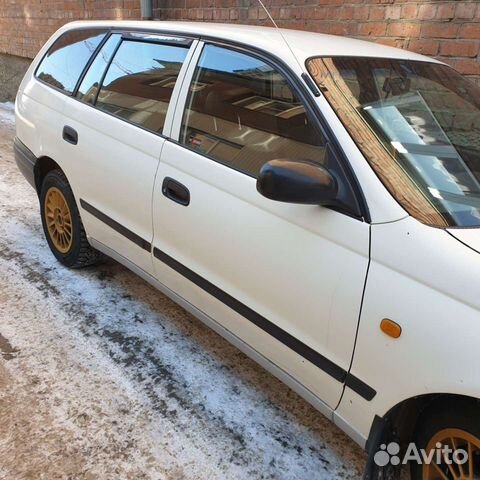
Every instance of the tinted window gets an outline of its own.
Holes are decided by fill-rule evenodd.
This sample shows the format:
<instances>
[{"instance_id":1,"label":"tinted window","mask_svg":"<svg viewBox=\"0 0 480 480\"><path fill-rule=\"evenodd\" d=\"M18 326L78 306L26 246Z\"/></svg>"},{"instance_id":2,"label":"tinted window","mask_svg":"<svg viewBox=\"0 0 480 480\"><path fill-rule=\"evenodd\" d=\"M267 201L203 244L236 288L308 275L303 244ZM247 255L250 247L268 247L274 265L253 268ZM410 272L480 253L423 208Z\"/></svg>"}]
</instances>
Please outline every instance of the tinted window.
<instances>
[{"instance_id":1,"label":"tinted window","mask_svg":"<svg viewBox=\"0 0 480 480\"><path fill-rule=\"evenodd\" d=\"M130 41L123 41L118 50L107 73L98 97L97 106L102 109L156 132L162 132L169 103L179 72L188 52L187 48L168 45Z\"/></svg>"},{"instance_id":2,"label":"tinted window","mask_svg":"<svg viewBox=\"0 0 480 480\"><path fill-rule=\"evenodd\" d=\"M183 120L180 141L187 146L205 154L229 166L256 177L262 165L270 160L278 158L304 158L323 163L325 156L325 143L320 133L311 123L302 104L296 96L283 76L271 66L253 57L241 53L210 45L205 47L194 75Z\"/></svg>"},{"instance_id":3,"label":"tinted window","mask_svg":"<svg viewBox=\"0 0 480 480\"><path fill-rule=\"evenodd\" d=\"M103 46L92 63L79 88L77 93L77 97L84 102L92 104L95 103L97 93L102 77L109 62L121 37L121 34L113 34Z\"/></svg>"},{"instance_id":4,"label":"tinted window","mask_svg":"<svg viewBox=\"0 0 480 480\"><path fill-rule=\"evenodd\" d=\"M79 30L65 33L53 44L37 69L36 77L68 93L72 93L85 66L105 35L105 31L93 30Z\"/></svg>"}]
</instances>

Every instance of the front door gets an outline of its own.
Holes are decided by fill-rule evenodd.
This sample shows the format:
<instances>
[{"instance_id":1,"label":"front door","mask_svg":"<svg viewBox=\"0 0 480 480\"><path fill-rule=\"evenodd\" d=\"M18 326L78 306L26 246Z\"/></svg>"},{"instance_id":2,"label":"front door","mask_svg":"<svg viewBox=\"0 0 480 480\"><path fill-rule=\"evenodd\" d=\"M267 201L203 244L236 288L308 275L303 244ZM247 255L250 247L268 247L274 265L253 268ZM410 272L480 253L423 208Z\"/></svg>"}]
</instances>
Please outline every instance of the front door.
<instances>
[{"instance_id":1,"label":"front door","mask_svg":"<svg viewBox=\"0 0 480 480\"><path fill-rule=\"evenodd\" d=\"M300 382L334 409L341 396L352 356L369 255L369 226L362 220L332 209L275 202L262 197L256 190L256 178L262 165L269 160L277 158L303 158L331 166L336 160L327 153L327 141L312 122L306 108L287 79L269 62L241 51L206 43L192 75L191 84L185 85L185 108L177 112L179 128L173 130L174 141L166 141L162 153L154 193L154 266L157 278Z\"/></svg>"}]
</instances>

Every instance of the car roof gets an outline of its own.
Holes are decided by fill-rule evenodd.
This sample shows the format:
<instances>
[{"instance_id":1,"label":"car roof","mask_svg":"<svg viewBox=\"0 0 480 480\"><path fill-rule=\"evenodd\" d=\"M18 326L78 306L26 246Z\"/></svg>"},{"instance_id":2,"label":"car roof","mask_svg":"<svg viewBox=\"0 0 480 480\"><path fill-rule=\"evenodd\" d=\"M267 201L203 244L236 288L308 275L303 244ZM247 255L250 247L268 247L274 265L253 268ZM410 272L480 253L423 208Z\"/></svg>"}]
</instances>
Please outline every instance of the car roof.
<instances>
[{"instance_id":1,"label":"car roof","mask_svg":"<svg viewBox=\"0 0 480 480\"><path fill-rule=\"evenodd\" d=\"M255 47L268 52L279 58L286 59L293 53L298 61L303 64L308 58L315 56L355 56L402 59L441 63L434 59L408 51L371 42L346 37L294 30L269 27L222 23L158 21L76 21L66 25L64 29L98 26L155 31L173 34L178 34L222 40ZM286 48L285 39L288 43L289 48Z\"/></svg>"}]
</instances>

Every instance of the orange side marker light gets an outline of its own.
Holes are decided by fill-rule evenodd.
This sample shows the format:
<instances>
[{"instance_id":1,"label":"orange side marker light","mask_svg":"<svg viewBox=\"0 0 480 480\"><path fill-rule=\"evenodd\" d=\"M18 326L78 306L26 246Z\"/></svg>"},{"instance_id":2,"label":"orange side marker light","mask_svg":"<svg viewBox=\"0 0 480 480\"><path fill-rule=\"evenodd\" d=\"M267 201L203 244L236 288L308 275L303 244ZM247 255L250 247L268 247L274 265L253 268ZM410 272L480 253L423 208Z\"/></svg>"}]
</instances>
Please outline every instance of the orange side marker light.
<instances>
[{"instance_id":1,"label":"orange side marker light","mask_svg":"<svg viewBox=\"0 0 480 480\"><path fill-rule=\"evenodd\" d=\"M385 318L381 321L380 328L385 334L393 338L399 338L402 332L402 329L400 325L393 321Z\"/></svg>"}]
</instances>

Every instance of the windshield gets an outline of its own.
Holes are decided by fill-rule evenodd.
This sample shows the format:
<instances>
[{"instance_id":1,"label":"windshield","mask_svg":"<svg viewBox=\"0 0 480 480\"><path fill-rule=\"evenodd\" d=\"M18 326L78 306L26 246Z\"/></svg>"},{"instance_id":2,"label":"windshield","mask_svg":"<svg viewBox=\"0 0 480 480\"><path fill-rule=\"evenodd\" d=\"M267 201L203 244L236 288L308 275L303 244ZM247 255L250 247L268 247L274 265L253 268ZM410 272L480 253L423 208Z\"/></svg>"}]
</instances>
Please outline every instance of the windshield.
<instances>
[{"instance_id":1,"label":"windshield","mask_svg":"<svg viewBox=\"0 0 480 480\"><path fill-rule=\"evenodd\" d=\"M480 88L465 79L452 68L439 64L414 61L357 57L334 57L330 58L314 58L307 61L308 69L359 147L384 184L404 208L413 216L425 223L439 227L480 226Z\"/></svg>"}]
</instances>

